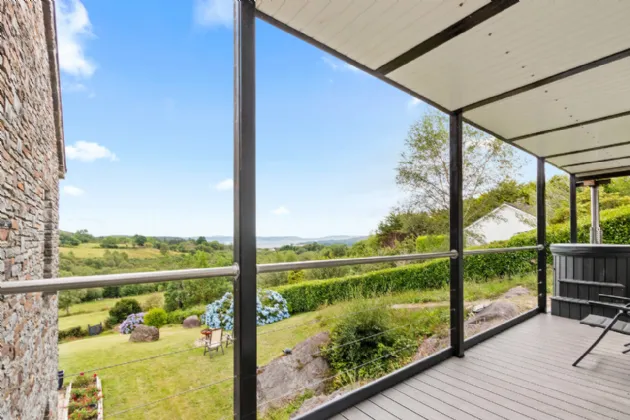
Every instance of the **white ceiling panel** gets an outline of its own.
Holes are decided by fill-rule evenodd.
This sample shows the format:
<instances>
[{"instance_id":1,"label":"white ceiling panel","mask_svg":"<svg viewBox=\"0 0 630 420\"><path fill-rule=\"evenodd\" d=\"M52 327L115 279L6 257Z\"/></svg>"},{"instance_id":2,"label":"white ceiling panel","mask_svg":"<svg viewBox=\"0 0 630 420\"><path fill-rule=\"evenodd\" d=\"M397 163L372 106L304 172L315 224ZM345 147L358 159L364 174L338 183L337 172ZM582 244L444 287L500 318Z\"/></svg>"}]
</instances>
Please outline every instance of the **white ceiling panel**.
<instances>
[{"instance_id":1,"label":"white ceiling panel","mask_svg":"<svg viewBox=\"0 0 630 420\"><path fill-rule=\"evenodd\" d=\"M450 41L389 74L391 79L449 109L454 110L612 54L630 47L630 1L556 0L521 0L520 2Z\"/></svg>"},{"instance_id":2,"label":"white ceiling panel","mask_svg":"<svg viewBox=\"0 0 630 420\"><path fill-rule=\"evenodd\" d=\"M607 170L614 169L627 166L630 166L630 157L622 159L611 161L592 163L575 166L568 168L568 172L576 174L595 171Z\"/></svg>"},{"instance_id":3,"label":"white ceiling panel","mask_svg":"<svg viewBox=\"0 0 630 420\"><path fill-rule=\"evenodd\" d=\"M624 112L630 110L630 58L626 58L561 80L472 110L465 113L466 118L508 139L578 123Z\"/></svg>"},{"instance_id":4,"label":"white ceiling panel","mask_svg":"<svg viewBox=\"0 0 630 420\"><path fill-rule=\"evenodd\" d=\"M563 153L568 153L591 148L611 145L630 141L630 116L626 116L607 120L596 123L575 127L570 129L557 131L527 138L522 140L515 141L514 143L538 156L544 157L551 156Z\"/></svg>"},{"instance_id":5,"label":"white ceiling panel","mask_svg":"<svg viewBox=\"0 0 630 420\"><path fill-rule=\"evenodd\" d=\"M630 144L626 144L607 148L561 156L547 160L553 164L562 167L570 166L592 162L606 160L613 160L626 157L630 158Z\"/></svg>"},{"instance_id":6,"label":"white ceiling panel","mask_svg":"<svg viewBox=\"0 0 630 420\"><path fill-rule=\"evenodd\" d=\"M407 51L462 19L484 5L488 4L491 0L299 0L257 0L257 6L259 10L364 65L370 68L375 69Z\"/></svg>"}]
</instances>

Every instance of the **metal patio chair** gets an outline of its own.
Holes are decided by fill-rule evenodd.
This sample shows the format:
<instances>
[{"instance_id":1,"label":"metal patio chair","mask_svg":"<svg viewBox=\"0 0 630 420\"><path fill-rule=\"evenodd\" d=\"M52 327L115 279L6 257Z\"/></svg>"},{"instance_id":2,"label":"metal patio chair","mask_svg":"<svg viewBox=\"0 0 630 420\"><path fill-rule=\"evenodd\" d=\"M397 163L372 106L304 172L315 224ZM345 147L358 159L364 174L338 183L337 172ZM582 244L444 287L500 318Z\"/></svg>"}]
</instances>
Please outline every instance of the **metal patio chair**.
<instances>
[{"instance_id":1,"label":"metal patio chair","mask_svg":"<svg viewBox=\"0 0 630 420\"><path fill-rule=\"evenodd\" d=\"M222 343L223 330L220 328L216 328L218 329L205 330L201 333L205 335L205 340L204 355L205 357L206 352L210 353L212 351L216 351L218 354L219 348L224 355L223 342Z\"/></svg>"},{"instance_id":2,"label":"metal patio chair","mask_svg":"<svg viewBox=\"0 0 630 420\"><path fill-rule=\"evenodd\" d=\"M630 298L603 294L599 294L600 298L602 297L625 302L626 304L611 303L609 302L589 301L590 306L617 310L617 314L612 318L592 314L581 320L580 323L593 327L604 328L604 330L596 340L572 365L577 366L580 361L591 352L609 331L613 331L625 335L630 335L630 323L619 319L623 317L630 320ZM622 351L625 354L630 352L630 348ZM628 342L625 347L630 346Z\"/></svg>"}]
</instances>

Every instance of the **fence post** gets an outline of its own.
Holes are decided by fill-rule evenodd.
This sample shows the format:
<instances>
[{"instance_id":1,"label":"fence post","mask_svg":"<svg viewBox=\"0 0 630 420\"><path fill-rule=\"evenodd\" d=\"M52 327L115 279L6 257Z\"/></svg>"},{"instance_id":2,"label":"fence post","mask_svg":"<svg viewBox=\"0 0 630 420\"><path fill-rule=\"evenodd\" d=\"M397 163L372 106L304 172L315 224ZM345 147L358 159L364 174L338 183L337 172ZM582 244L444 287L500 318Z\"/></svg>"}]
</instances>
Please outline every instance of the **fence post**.
<instances>
[{"instance_id":1,"label":"fence post","mask_svg":"<svg viewBox=\"0 0 630 420\"><path fill-rule=\"evenodd\" d=\"M234 2L234 207L234 261L239 265L239 273L234 282L234 405L234 419L256 419L257 398L256 391L256 352L257 348L256 331L256 249L255 138L255 0L239 0Z\"/></svg>"},{"instance_id":2,"label":"fence post","mask_svg":"<svg viewBox=\"0 0 630 420\"><path fill-rule=\"evenodd\" d=\"M450 160L449 166L450 170L450 249L458 253L457 257L450 260L450 329L451 345L454 356L464 357L464 317L463 276L464 241L463 222L463 145L463 121L461 111L456 111L450 118L449 142Z\"/></svg>"},{"instance_id":3,"label":"fence post","mask_svg":"<svg viewBox=\"0 0 630 420\"><path fill-rule=\"evenodd\" d=\"M537 160L537 187L536 191L537 195L537 245L543 245L542 249L538 251L537 255L538 299L538 308L539 312L545 313L547 304L547 295L546 250L545 246L546 238L546 218L545 195L545 159L540 156Z\"/></svg>"}]
</instances>

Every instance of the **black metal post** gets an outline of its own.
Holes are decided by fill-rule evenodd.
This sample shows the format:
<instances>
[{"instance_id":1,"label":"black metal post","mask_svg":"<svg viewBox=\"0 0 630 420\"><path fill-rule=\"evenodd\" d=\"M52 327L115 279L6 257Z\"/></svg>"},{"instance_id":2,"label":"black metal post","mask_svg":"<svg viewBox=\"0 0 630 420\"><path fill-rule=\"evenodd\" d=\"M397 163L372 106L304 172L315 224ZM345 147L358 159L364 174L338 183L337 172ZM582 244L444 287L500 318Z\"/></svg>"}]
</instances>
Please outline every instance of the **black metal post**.
<instances>
[{"instance_id":1,"label":"black metal post","mask_svg":"<svg viewBox=\"0 0 630 420\"><path fill-rule=\"evenodd\" d=\"M253 0L240 0L234 2L234 205L234 260L239 266L239 273L234 284L234 334L235 338L234 353L234 419L255 419L257 406L256 383L257 342L256 337L256 251L255 136L255 4Z\"/></svg>"},{"instance_id":2,"label":"black metal post","mask_svg":"<svg viewBox=\"0 0 630 420\"><path fill-rule=\"evenodd\" d=\"M545 158L537 158L537 202L537 245L543 245L543 249L538 251L537 259L538 295L538 308L539 312L546 313L547 296L546 287L547 287L546 264L546 218L545 195Z\"/></svg>"},{"instance_id":3,"label":"black metal post","mask_svg":"<svg viewBox=\"0 0 630 420\"><path fill-rule=\"evenodd\" d=\"M570 243L578 243L577 234L577 215L576 192L576 180L575 175L570 175L570 229Z\"/></svg>"},{"instance_id":4,"label":"black metal post","mask_svg":"<svg viewBox=\"0 0 630 420\"><path fill-rule=\"evenodd\" d=\"M449 146L450 150L450 249L457 251L458 256L450 261L450 328L451 346L456 357L464 357L464 331L463 262L464 235L463 218L463 123L461 110L450 116Z\"/></svg>"}]
</instances>

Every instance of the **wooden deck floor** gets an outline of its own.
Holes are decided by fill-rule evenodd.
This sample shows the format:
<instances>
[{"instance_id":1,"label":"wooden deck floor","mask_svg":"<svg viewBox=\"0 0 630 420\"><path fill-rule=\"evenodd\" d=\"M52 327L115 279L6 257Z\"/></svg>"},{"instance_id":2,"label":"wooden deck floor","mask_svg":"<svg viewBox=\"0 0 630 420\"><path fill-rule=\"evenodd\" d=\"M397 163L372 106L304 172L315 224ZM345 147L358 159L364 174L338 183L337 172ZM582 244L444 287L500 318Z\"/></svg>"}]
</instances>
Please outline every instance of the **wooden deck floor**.
<instances>
[{"instance_id":1,"label":"wooden deck floor","mask_svg":"<svg viewBox=\"0 0 630 420\"><path fill-rule=\"evenodd\" d=\"M483 420L504 419L514 420L527 419L630 419L630 355L620 354L624 343L630 342L630 337L610 332L598 347L575 368L570 365L595 339L602 330L581 325L577 321L548 315L538 315L468 350L464 358L451 358L432 368L351 408L334 418L351 420L376 419L479 419Z\"/></svg>"}]
</instances>

